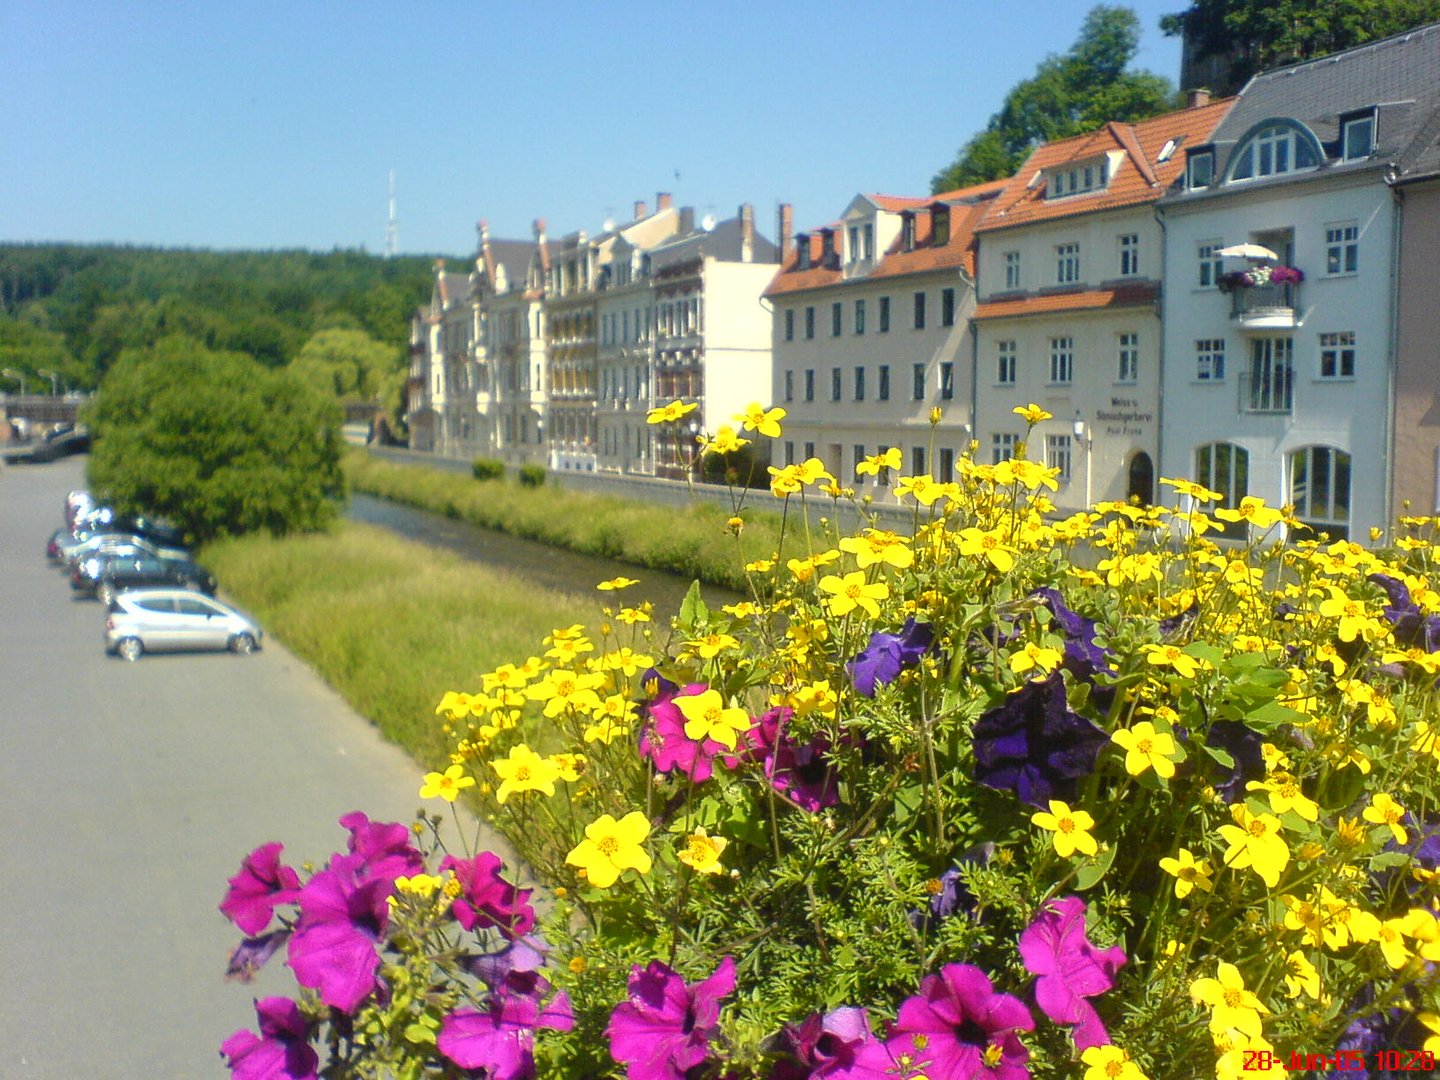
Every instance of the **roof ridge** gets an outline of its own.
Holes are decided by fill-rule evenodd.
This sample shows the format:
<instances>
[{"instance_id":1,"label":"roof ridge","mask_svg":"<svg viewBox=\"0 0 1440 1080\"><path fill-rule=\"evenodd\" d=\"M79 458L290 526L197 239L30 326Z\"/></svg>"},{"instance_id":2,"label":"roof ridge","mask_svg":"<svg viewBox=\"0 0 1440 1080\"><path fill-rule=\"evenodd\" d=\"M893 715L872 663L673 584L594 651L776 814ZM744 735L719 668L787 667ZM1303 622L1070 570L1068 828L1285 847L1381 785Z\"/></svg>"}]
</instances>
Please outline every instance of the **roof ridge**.
<instances>
[{"instance_id":1,"label":"roof ridge","mask_svg":"<svg viewBox=\"0 0 1440 1080\"><path fill-rule=\"evenodd\" d=\"M1132 125L1115 121L1111 121L1106 125L1131 159L1142 176L1152 188L1160 183L1146 156Z\"/></svg>"}]
</instances>

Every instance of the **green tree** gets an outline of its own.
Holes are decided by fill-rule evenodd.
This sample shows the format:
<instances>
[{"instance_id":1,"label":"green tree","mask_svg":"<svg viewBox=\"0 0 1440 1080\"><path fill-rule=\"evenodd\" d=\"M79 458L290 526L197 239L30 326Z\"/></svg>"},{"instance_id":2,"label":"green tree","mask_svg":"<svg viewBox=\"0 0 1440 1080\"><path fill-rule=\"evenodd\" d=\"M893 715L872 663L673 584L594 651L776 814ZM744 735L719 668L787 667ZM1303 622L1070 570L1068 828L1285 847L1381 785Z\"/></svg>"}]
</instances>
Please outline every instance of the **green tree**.
<instances>
[{"instance_id":1,"label":"green tree","mask_svg":"<svg viewBox=\"0 0 1440 1080\"><path fill-rule=\"evenodd\" d=\"M1192 60L1218 59L1216 85L1209 88L1221 95L1236 93L1252 75L1264 70L1333 53L1440 20L1440 0L1195 0L1186 10L1163 17L1159 28L1168 36L1184 36Z\"/></svg>"},{"instance_id":2,"label":"green tree","mask_svg":"<svg viewBox=\"0 0 1440 1080\"><path fill-rule=\"evenodd\" d=\"M261 529L277 534L321 528L333 518L345 490L340 467L340 408L286 370L269 370L244 354L210 351L193 339L171 335L150 348L126 351L105 377L95 401L83 416L95 435L89 470L91 485L122 513L146 513L171 518L197 540Z\"/></svg>"},{"instance_id":3,"label":"green tree","mask_svg":"<svg viewBox=\"0 0 1440 1080\"><path fill-rule=\"evenodd\" d=\"M403 381L403 357L396 347L376 341L362 330L336 327L319 331L306 342L290 365L294 374L323 393L339 399L378 400L386 396L396 381Z\"/></svg>"},{"instance_id":4,"label":"green tree","mask_svg":"<svg viewBox=\"0 0 1440 1080\"><path fill-rule=\"evenodd\" d=\"M13 318L0 314L0 369L14 371L22 374L30 392L48 392L52 385L47 376L40 376L41 371L54 372L66 386L74 386L81 382L84 370L71 356L60 333L38 327L23 319ZM13 390L19 390L20 379L14 376L2 376L0 383Z\"/></svg>"},{"instance_id":5,"label":"green tree","mask_svg":"<svg viewBox=\"0 0 1440 1080\"><path fill-rule=\"evenodd\" d=\"M1139 45L1140 23L1133 9L1100 4L1089 11L1075 44L1064 55L1046 57L1032 77L1013 86L986 128L964 144L955 161L932 178L932 193L1011 176L1037 145L1092 130L1110 121L1131 122L1162 113L1178 106L1174 89L1168 79L1151 73L1127 71Z\"/></svg>"}]
</instances>

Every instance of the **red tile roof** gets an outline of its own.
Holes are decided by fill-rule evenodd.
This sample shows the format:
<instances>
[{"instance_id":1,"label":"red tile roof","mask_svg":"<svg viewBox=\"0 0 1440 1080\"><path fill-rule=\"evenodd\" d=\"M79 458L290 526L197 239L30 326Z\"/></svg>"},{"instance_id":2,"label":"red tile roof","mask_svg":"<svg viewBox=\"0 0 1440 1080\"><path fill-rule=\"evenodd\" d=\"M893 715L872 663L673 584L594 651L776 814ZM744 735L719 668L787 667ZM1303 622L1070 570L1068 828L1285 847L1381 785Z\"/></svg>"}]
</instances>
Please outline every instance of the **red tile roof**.
<instances>
[{"instance_id":1,"label":"red tile roof","mask_svg":"<svg viewBox=\"0 0 1440 1080\"><path fill-rule=\"evenodd\" d=\"M1184 146L1206 142L1237 99L1229 98L1130 124L1112 122L1094 131L1037 147L997 199L975 231L982 232L1158 200L1180 176L1185 164ZM1047 183L1036 175L1068 164L1092 160L1114 150L1124 153L1105 190L1050 200L1045 199ZM1175 140L1178 145L1165 162L1156 160L1168 141Z\"/></svg>"},{"instance_id":2,"label":"red tile roof","mask_svg":"<svg viewBox=\"0 0 1440 1080\"><path fill-rule=\"evenodd\" d=\"M988 301L977 306L973 316L976 320L1007 318L1072 311L1098 310L1118 307L1154 303L1158 298L1158 284L1151 283L1121 286L1109 289L1078 290Z\"/></svg>"}]
</instances>

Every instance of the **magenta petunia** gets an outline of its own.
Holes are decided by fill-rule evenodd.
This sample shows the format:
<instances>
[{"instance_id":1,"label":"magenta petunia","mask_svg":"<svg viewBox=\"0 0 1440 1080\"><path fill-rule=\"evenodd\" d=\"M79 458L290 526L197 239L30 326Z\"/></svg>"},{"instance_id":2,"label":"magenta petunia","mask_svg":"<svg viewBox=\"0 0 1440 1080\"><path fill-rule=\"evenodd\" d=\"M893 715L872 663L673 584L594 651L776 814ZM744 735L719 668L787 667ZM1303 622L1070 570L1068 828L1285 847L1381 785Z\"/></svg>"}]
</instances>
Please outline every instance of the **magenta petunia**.
<instances>
[{"instance_id":1,"label":"magenta petunia","mask_svg":"<svg viewBox=\"0 0 1440 1080\"><path fill-rule=\"evenodd\" d=\"M1108 992L1114 985L1116 971L1127 962L1126 953L1118 946L1099 951L1086 937L1086 905L1079 897L1069 896L1048 902L1019 938L1019 952L1027 970L1038 976L1035 988L1036 1001L1046 1016L1055 1023L1073 1027L1072 1037L1078 1050L1110 1043L1107 1030L1093 1006L1085 999Z\"/></svg>"},{"instance_id":2,"label":"magenta petunia","mask_svg":"<svg viewBox=\"0 0 1440 1080\"><path fill-rule=\"evenodd\" d=\"M829 756L830 741L821 733L805 743L798 743L785 731L793 716L793 709L779 706L766 712L742 738L742 749L737 758L728 762L732 767L740 761L752 761L760 764L766 777L774 788L801 809L814 813L839 803L838 777Z\"/></svg>"},{"instance_id":3,"label":"magenta petunia","mask_svg":"<svg viewBox=\"0 0 1440 1080\"><path fill-rule=\"evenodd\" d=\"M547 962L548 945L538 934L512 940L504 948L492 953L460 957L460 963L464 968L487 985L494 992L522 996L540 997L548 991L550 984L541 973Z\"/></svg>"},{"instance_id":4,"label":"magenta petunia","mask_svg":"<svg viewBox=\"0 0 1440 1080\"><path fill-rule=\"evenodd\" d=\"M492 852L484 851L471 860L447 856L440 862L440 872L451 871L462 890L453 903L451 911L465 930L492 927L511 937L523 936L535 927L536 915L529 901L532 890L518 888L499 876L504 862Z\"/></svg>"},{"instance_id":5,"label":"magenta petunia","mask_svg":"<svg viewBox=\"0 0 1440 1080\"><path fill-rule=\"evenodd\" d=\"M265 930L272 921L275 905L294 902L301 886L296 871L280 862L281 843L273 842L261 846L245 857L237 874L228 880L229 889L218 907L245 935L253 937Z\"/></svg>"},{"instance_id":6,"label":"magenta petunia","mask_svg":"<svg viewBox=\"0 0 1440 1080\"><path fill-rule=\"evenodd\" d=\"M238 1031L222 1044L220 1052L226 1059L234 1080L316 1080L319 1055L308 1043L309 1027L294 1000L281 997L270 997L255 1002L260 1035L247 1030Z\"/></svg>"},{"instance_id":7,"label":"magenta petunia","mask_svg":"<svg viewBox=\"0 0 1440 1080\"><path fill-rule=\"evenodd\" d=\"M771 1075L771 1080L888 1080L889 1059L872 1035L864 1008L841 1007L824 1014L814 1014L798 1025L787 1025L782 1034L792 1058L779 1063ZM876 1062L875 1050L882 1050L880 1062Z\"/></svg>"},{"instance_id":8,"label":"magenta petunia","mask_svg":"<svg viewBox=\"0 0 1440 1080\"><path fill-rule=\"evenodd\" d=\"M329 868L312 876L299 895L300 919L289 943L288 961L300 985L317 989L326 1005L351 1013L377 986L375 973L380 963L376 945L383 939L389 916L387 900L393 890L393 882L383 877L359 880L365 868L361 856L333 856Z\"/></svg>"},{"instance_id":9,"label":"magenta petunia","mask_svg":"<svg viewBox=\"0 0 1440 1080\"><path fill-rule=\"evenodd\" d=\"M465 1069L484 1070L485 1080L528 1080L535 1075L533 1051L535 1030L543 1028L568 1032L573 1026L573 1012L567 995L561 991L550 1004L542 1008L534 997L493 995L484 1011L463 1008L445 1017L437 1037L437 1048L444 1057Z\"/></svg>"},{"instance_id":10,"label":"magenta petunia","mask_svg":"<svg viewBox=\"0 0 1440 1080\"><path fill-rule=\"evenodd\" d=\"M606 1030L613 1059L627 1066L627 1080L684 1080L687 1071L707 1060L710 1039L719 1024L720 1000L735 989L735 965L732 957L726 956L711 976L695 984L686 984L680 975L660 961L652 961L648 968L633 967L628 984L629 998L615 1007Z\"/></svg>"},{"instance_id":11,"label":"magenta petunia","mask_svg":"<svg viewBox=\"0 0 1440 1080\"><path fill-rule=\"evenodd\" d=\"M411 830L403 824L372 822L364 812L354 811L339 819L339 823L351 833L347 849L360 860L357 875L361 878L384 878L392 882L398 877L424 873L426 868L423 857L411 842Z\"/></svg>"},{"instance_id":12,"label":"magenta petunia","mask_svg":"<svg viewBox=\"0 0 1440 1080\"><path fill-rule=\"evenodd\" d=\"M695 783L703 783L713 776L714 758L726 748L721 744L708 738L696 742L685 734L686 719L674 701L676 697L696 696L709 689L706 683L694 683L686 686L677 693L658 697L647 706L649 720L641 737L640 752L651 759L657 771L662 773L679 772Z\"/></svg>"},{"instance_id":13,"label":"magenta petunia","mask_svg":"<svg viewBox=\"0 0 1440 1080\"><path fill-rule=\"evenodd\" d=\"M1028 1053L1017 1032L1034 1030L1034 1020L1026 1006L1016 997L996 992L989 977L977 966L950 964L921 981L919 994L903 1002L887 1046L892 1058L909 1057L927 1076L966 1080L1029 1080Z\"/></svg>"}]
</instances>

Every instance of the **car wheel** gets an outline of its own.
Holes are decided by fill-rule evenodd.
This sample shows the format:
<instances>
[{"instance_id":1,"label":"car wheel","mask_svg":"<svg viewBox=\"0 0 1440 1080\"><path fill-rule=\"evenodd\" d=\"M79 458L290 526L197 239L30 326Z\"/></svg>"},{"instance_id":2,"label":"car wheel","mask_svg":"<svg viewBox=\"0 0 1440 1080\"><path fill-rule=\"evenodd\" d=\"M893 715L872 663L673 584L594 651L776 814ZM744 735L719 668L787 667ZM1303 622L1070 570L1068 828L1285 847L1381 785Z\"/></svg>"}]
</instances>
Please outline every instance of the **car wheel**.
<instances>
[{"instance_id":1,"label":"car wheel","mask_svg":"<svg viewBox=\"0 0 1440 1080\"><path fill-rule=\"evenodd\" d=\"M117 644L116 651L119 656L127 661L133 662L138 660L143 655L144 647L139 638L128 637L123 639Z\"/></svg>"},{"instance_id":2,"label":"car wheel","mask_svg":"<svg viewBox=\"0 0 1440 1080\"><path fill-rule=\"evenodd\" d=\"M103 582L97 588L96 595L101 604L108 608L115 596L115 589L109 582Z\"/></svg>"},{"instance_id":3,"label":"car wheel","mask_svg":"<svg viewBox=\"0 0 1440 1080\"><path fill-rule=\"evenodd\" d=\"M241 633L234 636L230 643L231 650L240 655L250 655L256 650L256 642L252 635L245 633Z\"/></svg>"}]
</instances>

